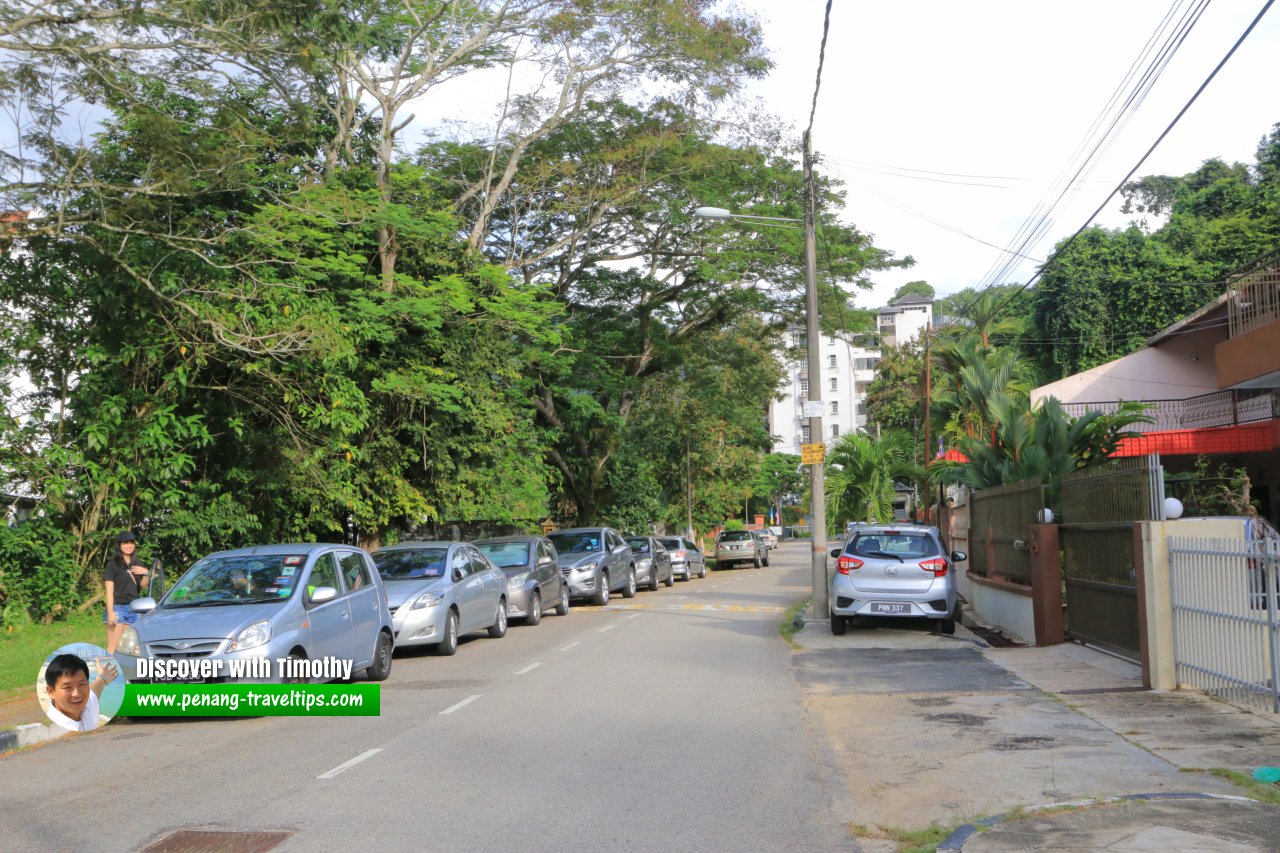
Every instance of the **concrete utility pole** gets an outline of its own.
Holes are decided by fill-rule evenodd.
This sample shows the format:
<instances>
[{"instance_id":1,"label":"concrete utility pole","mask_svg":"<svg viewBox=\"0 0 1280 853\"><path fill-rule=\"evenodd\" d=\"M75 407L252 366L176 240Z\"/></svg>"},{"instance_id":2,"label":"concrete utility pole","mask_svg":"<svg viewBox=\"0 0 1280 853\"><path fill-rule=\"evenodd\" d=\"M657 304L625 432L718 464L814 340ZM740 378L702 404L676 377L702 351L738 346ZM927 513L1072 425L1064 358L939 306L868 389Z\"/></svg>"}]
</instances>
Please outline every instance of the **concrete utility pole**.
<instances>
[{"instance_id":1,"label":"concrete utility pole","mask_svg":"<svg viewBox=\"0 0 1280 853\"><path fill-rule=\"evenodd\" d=\"M816 201L812 167L812 147L810 134L807 130L804 136L803 175L804 184L804 211L803 218L806 276L806 313L808 361L808 402L820 402L822 394L821 385L820 326L818 308L815 218ZM825 476L824 461L811 466L810 478L813 521L811 545L813 597L812 602L812 616L817 619L829 618L825 500ZM822 416L809 418L810 443L825 443Z\"/></svg>"}]
</instances>

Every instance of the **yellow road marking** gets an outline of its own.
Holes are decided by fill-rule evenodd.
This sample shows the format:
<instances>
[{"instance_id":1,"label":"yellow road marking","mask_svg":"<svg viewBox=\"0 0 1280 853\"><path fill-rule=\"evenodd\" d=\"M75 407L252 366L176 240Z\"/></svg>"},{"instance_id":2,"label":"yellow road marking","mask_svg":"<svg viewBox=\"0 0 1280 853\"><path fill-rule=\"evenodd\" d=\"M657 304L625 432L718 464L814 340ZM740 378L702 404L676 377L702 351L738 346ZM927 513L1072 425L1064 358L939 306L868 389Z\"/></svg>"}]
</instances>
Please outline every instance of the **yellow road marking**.
<instances>
[{"instance_id":1,"label":"yellow road marking","mask_svg":"<svg viewBox=\"0 0 1280 853\"><path fill-rule=\"evenodd\" d=\"M628 604L624 605L607 605L597 610L619 611L642 610L677 610L727 612L776 613L786 613L786 608L779 606L736 605L704 604L672 604L660 605L638 604Z\"/></svg>"}]
</instances>

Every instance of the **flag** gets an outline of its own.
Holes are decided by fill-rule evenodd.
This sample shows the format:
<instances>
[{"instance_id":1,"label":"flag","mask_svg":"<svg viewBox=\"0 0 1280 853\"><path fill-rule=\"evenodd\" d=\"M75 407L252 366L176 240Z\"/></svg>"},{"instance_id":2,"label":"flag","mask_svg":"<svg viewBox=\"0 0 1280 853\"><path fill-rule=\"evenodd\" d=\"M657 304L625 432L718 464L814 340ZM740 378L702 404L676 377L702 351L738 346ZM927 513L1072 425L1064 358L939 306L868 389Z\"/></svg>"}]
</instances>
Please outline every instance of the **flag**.
<instances>
[{"instance_id":1,"label":"flag","mask_svg":"<svg viewBox=\"0 0 1280 853\"><path fill-rule=\"evenodd\" d=\"M943 458L945 454L944 446L942 437L939 435L937 450L935 458Z\"/></svg>"}]
</instances>

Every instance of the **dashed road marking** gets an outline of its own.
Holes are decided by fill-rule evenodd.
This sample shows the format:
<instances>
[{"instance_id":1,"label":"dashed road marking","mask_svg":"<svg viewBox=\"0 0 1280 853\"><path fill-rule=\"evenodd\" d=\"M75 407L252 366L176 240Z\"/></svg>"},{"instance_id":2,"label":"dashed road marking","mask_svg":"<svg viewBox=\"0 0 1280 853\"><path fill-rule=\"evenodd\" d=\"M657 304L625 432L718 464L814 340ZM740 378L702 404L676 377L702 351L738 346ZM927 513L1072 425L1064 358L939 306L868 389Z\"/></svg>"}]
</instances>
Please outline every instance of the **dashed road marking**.
<instances>
[{"instance_id":1,"label":"dashed road marking","mask_svg":"<svg viewBox=\"0 0 1280 853\"><path fill-rule=\"evenodd\" d=\"M440 712L439 715L448 715L462 708L480 698L479 694L473 695Z\"/></svg>"},{"instance_id":2,"label":"dashed road marking","mask_svg":"<svg viewBox=\"0 0 1280 853\"><path fill-rule=\"evenodd\" d=\"M334 777L357 764L366 760L382 751L379 747L369 750L330 770L315 778L320 779L329 779Z\"/></svg>"},{"instance_id":3,"label":"dashed road marking","mask_svg":"<svg viewBox=\"0 0 1280 853\"><path fill-rule=\"evenodd\" d=\"M626 617L627 620L629 620L637 618L641 614L637 613Z\"/></svg>"},{"instance_id":4,"label":"dashed road marking","mask_svg":"<svg viewBox=\"0 0 1280 853\"><path fill-rule=\"evenodd\" d=\"M569 644L561 649L562 652L566 652L577 646L581 644L579 640Z\"/></svg>"},{"instance_id":5,"label":"dashed road marking","mask_svg":"<svg viewBox=\"0 0 1280 853\"><path fill-rule=\"evenodd\" d=\"M535 662L519 670L514 673L516 675L523 675L528 673L542 665L541 662Z\"/></svg>"},{"instance_id":6,"label":"dashed road marking","mask_svg":"<svg viewBox=\"0 0 1280 853\"><path fill-rule=\"evenodd\" d=\"M614 625L609 625L605 627L598 630L599 633L603 633L613 629L618 626Z\"/></svg>"}]
</instances>

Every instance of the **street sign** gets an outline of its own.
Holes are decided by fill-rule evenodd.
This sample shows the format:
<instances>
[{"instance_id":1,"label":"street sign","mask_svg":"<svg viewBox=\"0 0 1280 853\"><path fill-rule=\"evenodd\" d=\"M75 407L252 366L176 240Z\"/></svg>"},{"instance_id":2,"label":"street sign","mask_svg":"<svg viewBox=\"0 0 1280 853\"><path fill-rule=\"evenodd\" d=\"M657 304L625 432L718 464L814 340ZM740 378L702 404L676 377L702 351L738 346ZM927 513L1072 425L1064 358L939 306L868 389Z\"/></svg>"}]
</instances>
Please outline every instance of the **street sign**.
<instances>
[{"instance_id":1,"label":"street sign","mask_svg":"<svg viewBox=\"0 0 1280 853\"><path fill-rule=\"evenodd\" d=\"M802 465L823 464L825 457L825 444L820 443L814 444L802 444Z\"/></svg>"},{"instance_id":2,"label":"street sign","mask_svg":"<svg viewBox=\"0 0 1280 853\"><path fill-rule=\"evenodd\" d=\"M822 417L824 413L824 406L823 401L818 400L804 402L803 407L803 418L809 418Z\"/></svg>"}]
</instances>

